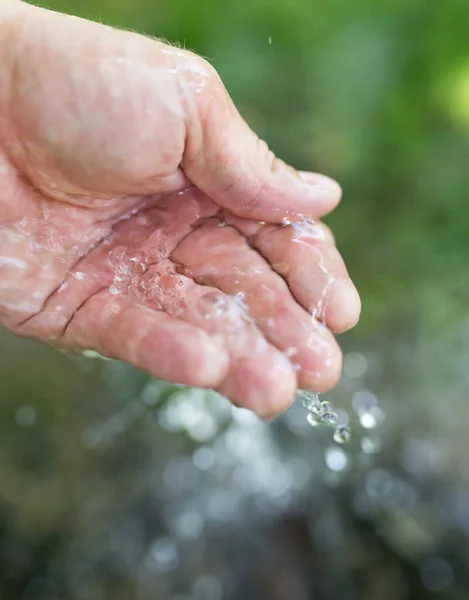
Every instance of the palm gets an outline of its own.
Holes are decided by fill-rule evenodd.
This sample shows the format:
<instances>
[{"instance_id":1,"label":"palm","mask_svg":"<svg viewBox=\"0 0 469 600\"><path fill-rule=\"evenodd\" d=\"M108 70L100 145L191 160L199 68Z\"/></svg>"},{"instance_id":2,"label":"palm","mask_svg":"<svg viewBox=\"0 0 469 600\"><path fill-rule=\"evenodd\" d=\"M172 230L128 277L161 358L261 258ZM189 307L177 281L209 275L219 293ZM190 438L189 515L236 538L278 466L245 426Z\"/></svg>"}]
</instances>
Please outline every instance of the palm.
<instances>
[{"instance_id":1,"label":"palm","mask_svg":"<svg viewBox=\"0 0 469 600\"><path fill-rule=\"evenodd\" d=\"M339 307L340 286L350 285L344 266L325 227L311 222L300 227L260 223L259 219L272 214L257 193L243 205L231 202L223 161L212 171L210 153L220 146L217 127L205 134L204 153L199 152L198 126L186 131L187 109L178 92L180 82L168 75L164 98L160 94L161 81L148 77L148 63L165 75L174 58L154 51L154 42L141 41L135 56L121 49L136 42L129 34L117 33L113 45L108 42L100 71L91 69L85 43L70 49L67 36L50 47L51 32L41 29L44 39L25 42L25 60L16 62L16 85L4 103L1 129L0 180L4 196L0 206L0 322L14 332L75 350L93 349L105 355L127 361L159 377L181 383L217 388L235 401L266 415L275 412L290 399L297 385L326 390L337 379L341 355L330 331L348 328L356 318L358 307ZM211 88L211 75L188 66L195 58L176 51L188 89ZM210 129L210 118L204 104L213 92L197 97L197 115ZM235 110L225 95L219 102L223 115ZM92 25L88 40L90 49L102 29ZM33 61L48 65L49 72L31 68ZM304 184L292 178L300 193L299 207ZM158 130L158 143L147 133ZM127 93L112 94L115 89L132 89Z\"/></svg>"}]
</instances>

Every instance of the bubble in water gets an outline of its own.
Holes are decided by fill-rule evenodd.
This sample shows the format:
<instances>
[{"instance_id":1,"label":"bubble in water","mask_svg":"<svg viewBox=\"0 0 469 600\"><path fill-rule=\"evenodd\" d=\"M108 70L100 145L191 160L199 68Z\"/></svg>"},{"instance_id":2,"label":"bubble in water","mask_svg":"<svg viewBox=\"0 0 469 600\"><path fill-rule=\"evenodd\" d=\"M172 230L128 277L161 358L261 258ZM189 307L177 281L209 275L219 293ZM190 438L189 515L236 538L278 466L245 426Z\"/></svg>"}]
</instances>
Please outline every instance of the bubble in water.
<instances>
[{"instance_id":1,"label":"bubble in water","mask_svg":"<svg viewBox=\"0 0 469 600\"><path fill-rule=\"evenodd\" d=\"M112 295L128 294L131 284L139 277L145 273L148 263L148 258L142 254L135 254L135 250L131 254L129 250L122 247L116 247L109 252L109 260L114 269L114 280L109 290Z\"/></svg>"},{"instance_id":2,"label":"bubble in water","mask_svg":"<svg viewBox=\"0 0 469 600\"><path fill-rule=\"evenodd\" d=\"M338 426L335 431L333 437L334 441L340 444L345 444L349 442L351 438L351 429L347 426Z\"/></svg>"},{"instance_id":3,"label":"bubble in water","mask_svg":"<svg viewBox=\"0 0 469 600\"><path fill-rule=\"evenodd\" d=\"M147 273L140 277L138 283L138 287L141 291L146 292L150 292L154 291L160 288L158 284L160 279L160 273Z\"/></svg>"},{"instance_id":4,"label":"bubble in water","mask_svg":"<svg viewBox=\"0 0 469 600\"><path fill-rule=\"evenodd\" d=\"M145 257L132 256L128 260L128 269L131 275L140 275L144 273L147 265L147 261Z\"/></svg>"}]
</instances>

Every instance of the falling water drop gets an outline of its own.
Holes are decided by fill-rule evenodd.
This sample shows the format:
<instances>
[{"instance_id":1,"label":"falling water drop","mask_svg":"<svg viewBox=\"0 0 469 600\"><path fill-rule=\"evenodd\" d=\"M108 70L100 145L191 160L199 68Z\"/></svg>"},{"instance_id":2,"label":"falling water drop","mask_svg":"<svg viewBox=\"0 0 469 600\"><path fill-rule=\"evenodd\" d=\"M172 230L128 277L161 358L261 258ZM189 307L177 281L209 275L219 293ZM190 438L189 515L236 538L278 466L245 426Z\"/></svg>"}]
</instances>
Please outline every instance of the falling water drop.
<instances>
[{"instance_id":1,"label":"falling water drop","mask_svg":"<svg viewBox=\"0 0 469 600\"><path fill-rule=\"evenodd\" d=\"M351 429L347 426L338 426L335 431L333 437L334 441L342 445L346 444L350 441L351 437Z\"/></svg>"},{"instance_id":2,"label":"falling water drop","mask_svg":"<svg viewBox=\"0 0 469 600\"><path fill-rule=\"evenodd\" d=\"M309 412L306 417L307 420L309 424L313 427L314 427L318 426L322 424L321 422L313 413Z\"/></svg>"},{"instance_id":3,"label":"falling water drop","mask_svg":"<svg viewBox=\"0 0 469 600\"><path fill-rule=\"evenodd\" d=\"M297 397L301 402L304 408L310 412L315 412L321 408L321 402L317 393L307 390L298 390Z\"/></svg>"}]
</instances>

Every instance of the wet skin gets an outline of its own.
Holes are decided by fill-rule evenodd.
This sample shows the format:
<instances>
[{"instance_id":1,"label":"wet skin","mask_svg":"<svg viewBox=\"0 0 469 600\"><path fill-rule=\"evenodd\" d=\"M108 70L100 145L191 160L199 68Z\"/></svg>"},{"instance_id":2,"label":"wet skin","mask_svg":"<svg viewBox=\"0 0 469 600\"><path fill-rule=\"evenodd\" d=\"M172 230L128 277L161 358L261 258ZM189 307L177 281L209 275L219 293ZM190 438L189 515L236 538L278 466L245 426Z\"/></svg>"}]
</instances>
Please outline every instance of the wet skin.
<instances>
[{"instance_id":1,"label":"wet skin","mask_svg":"<svg viewBox=\"0 0 469 600\"><path fill-rule=\"evenodd\" d=\"M90 349L131 363L157 377L184 384L218 389L236 403L269 418L288 407L298 386L325 392L335 384L341 371L341 354L333 334L351 328L359 318L360 301L328 229L318 220L340 202L341 188L326 176L297 172L275 157L242 120L213 67L195 55L137 35L39 9L14 0L7 0L0 6L0 324L14 333L75 351Z\"/></svg>"}]
</instances>

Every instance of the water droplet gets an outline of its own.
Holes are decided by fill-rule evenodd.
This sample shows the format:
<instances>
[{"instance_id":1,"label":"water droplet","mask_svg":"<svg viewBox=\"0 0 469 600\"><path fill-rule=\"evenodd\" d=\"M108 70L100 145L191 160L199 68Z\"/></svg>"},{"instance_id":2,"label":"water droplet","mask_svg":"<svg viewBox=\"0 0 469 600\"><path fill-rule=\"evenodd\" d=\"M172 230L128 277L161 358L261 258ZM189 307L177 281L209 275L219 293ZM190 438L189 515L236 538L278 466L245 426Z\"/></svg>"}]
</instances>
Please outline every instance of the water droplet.
<instances>
[{"instance_id":1,"label":"water droplet","mask_svg":"<svg viewBox=\"0 0 469 600\"><path fill-rule=\"evenodd\" d=\"M331 427L336 425L338 421L338 415L334 412L325 412L320 418L320 420L323 424Z\"/></svg>"},{"instance_id":2,"label":"water droplet","mask_svg":"<svg viewBox=\"0 0 469 600\"><path fill-rule=\"evenodd\" d=\"M109 259L112 265L117 266L118 266L124 261L126 253L125 248L119 246L112 249L109 253Z\"/></svg>"},{"instance_id":3,"label":"water droplet","mask_svg":"<svg viewBox=\"0 0 469 600\"><path fill-rule=\"evenodd\" d=\"M209 319L218 318L227 313L229 309L229 302L227 297L218 292L210 292L200 297L197 304L198 309L203 317Z\"/></svg>"},{"instance_id":4,"label":"water droplet","mask_svg":"<svg viewBox=\"0 0 469 600\"><path fill-rule=\"evenodd\" d=\"M307 390L297 390L297 396L306 410L316 413L321 410L321 402L317 393Z\"/></svg>"},{"instance_id":5,"label":"water droplet","mask_svg":"<svg viewBox=\"0 0 469 600\"><path fill-rule=\"evenodd\" d=\"M148 261L154 264L156 264L160 262L166 258L168 254L168 251L164 243L160 243L147 251L146 254Z\"/></svg>"},{"instance_id":6,"label":"water droplet","mask_svg":"<svg viewBox=\"0 0 469 600\"><path fill-rule=\"evenodd\" d=\"M336 429L333 436L334 441L340 444L345 444L349 442L351 438L351 429L347 426L340 426L336 428Z\"/></svg>"},{"instance_id":7,"label":"water droplet","mask_svg":"<svg viewBox=\"0 0 469 600\"><path fill-rule=\"evenodd\" d=\"M141 291L146 292L159 291L160 274L155 272L151 273L147 273L143 275L139 279L138 283L138 287Z\"/></svg>"},{"instance_id":8,"label":"water droplet","mask_svg":"<svg viewBox=\"0 0 469 600\"><path fill-rule=\"evenodd\" d=\"M330 413L334 412L333 406L327 401L322 401L318 410L318 416L322 416L328 413Z\"/></svg>"},{"instance_id":9,"label":"water droplet","mask_svg":"<svg viewBox=\"0 0 469 600\"><path fill-rule=\"evenodd\" d=\"M114 283L109 289L110 294L113 295L117 295L124 294L128 291L128 286L120 283Z\"/></svg>"},{"instance_id":10,"label":"water droplet","mask_svg":"<svg viewBox=\"0 0 469 600\"><path fill-rule=\"evenodd\" d=\"M233 296L233 299L236 305L241 309L243 313L248 314L249 310L248 306L246 302L246 294L243 292L239 292ZM239 283L239 281L236 282Z\"/></svg>"},{"instance_id":11,"label":"water droplet","mask_svg":"<svg viewBox=\"0 0 469 600\"><path fill-rule=\"evenodd\" d=\"M318 426L322 424L320 419L317 418L313 413L309 412L306 417L307 420L309 424L313 427L314 427Z\"/></svg>"}]
</instances>

